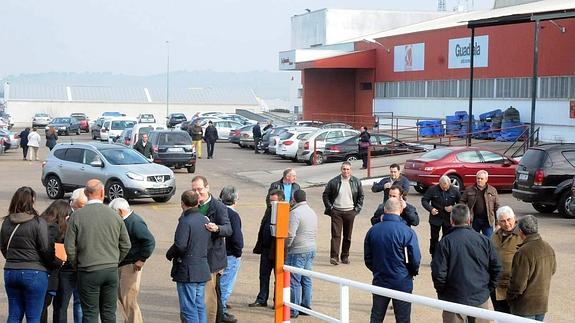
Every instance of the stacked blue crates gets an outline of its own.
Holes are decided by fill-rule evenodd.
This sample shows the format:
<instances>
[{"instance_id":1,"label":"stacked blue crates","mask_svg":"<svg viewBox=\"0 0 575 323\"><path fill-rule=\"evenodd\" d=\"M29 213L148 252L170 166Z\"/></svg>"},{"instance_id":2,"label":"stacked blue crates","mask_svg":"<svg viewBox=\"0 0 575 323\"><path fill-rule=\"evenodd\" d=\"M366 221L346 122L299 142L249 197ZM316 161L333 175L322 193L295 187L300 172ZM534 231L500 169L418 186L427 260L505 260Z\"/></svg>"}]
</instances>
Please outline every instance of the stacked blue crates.
<instances>
[{"instance_id":1,"label":"stacked blue crates","mask_svg":"<svg viewBox=\"0 0 575 323\"><path fill-rule=\"evenodd\" d=\"M487 112L483 113L479 115L479 121L476 127L477 133L474 137L480 139L491 139L496 138L492 134L491 130L500 128L500 121L495 123L496 128L494 128L494 119L497 119L497 117L502 115L501 109L497 109Z\"/></svg>"},{"instance_id":2,"label":"stacked blue crates","mask_svg":"<svg viewBox=\"0 0 575 323\"><path fill-rule=\"evenodd\" d=\"M498 141L514 141L520 137L524 129L521 125L519 111L512 107L509 107L503 114L503 119L501 125L501 129L500 135L495 139Z\"/></svg>"},{"instance_id":3,"label":"stacked blue crates","mask_svg":"<svg viewBox=\"0 0 575 323\"><path fill-rule=\"evenodd\" d=\"M417 124L419 136L426 137L430 137L435 135L435 128L436 124L435 121L419 121L415 124Z\"/></svg>"}]
</instances>

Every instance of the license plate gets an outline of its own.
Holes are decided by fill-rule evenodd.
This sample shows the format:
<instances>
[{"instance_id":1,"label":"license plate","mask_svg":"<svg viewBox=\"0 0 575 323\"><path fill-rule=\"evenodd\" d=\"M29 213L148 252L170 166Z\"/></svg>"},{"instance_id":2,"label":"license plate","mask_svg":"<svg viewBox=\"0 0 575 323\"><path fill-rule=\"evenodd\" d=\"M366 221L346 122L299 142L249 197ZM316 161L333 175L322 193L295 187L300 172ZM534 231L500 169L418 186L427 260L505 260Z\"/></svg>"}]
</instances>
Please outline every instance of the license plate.
<instances>
[{"instance_id":1,"label":"license plate","mask_svg":"<svg viewBox=\"0 0 575 323\"><path fill-rule=\"evenodd\" d=\"M528 174L519 174L519 175L518 179L522 181L527 181L528 179Z\"/></svg>"},{"instance_id":2,"label":"license plate","mask_svg":"<svg viewBox=\"0 0 575 323\"><path fill-rule=\"evenodd\" d=\"M153 183L153 188L162 188L166 185L164 183Z\"/></svg>"},{"instance_id":3,"label":"license plate","mask_svg":"<svg viewBox=\"0 0 575 323\"><path fill-rule=\"evenodd\" d=\"M175 147L177 148L168 148L167 151L170 152L183 152L183 149L179 147Z\"/></svg>"}]
</instances>

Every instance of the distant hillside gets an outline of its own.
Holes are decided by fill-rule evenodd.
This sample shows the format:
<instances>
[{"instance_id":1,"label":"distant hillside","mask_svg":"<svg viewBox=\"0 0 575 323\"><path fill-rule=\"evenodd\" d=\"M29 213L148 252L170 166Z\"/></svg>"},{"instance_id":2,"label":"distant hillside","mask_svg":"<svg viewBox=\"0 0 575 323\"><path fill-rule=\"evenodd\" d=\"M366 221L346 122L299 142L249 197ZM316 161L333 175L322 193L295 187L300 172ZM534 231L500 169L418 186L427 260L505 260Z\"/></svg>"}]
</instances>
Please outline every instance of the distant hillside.
<instances>
[{"instance_id":1,"label":"distant hillside","mask_svg":"<svg viewBox=\"0 0 575 323\"><path fill-rule=\"evenodd\" d=\"M235 73L229 72L218 72L207 70L205 71L176 71L170 72L170 87L178 88L201 87L223 88L227 89L240 88L244 89L248 88L253 89L257 96L266 99L289 99L290 85L300 79L295 72L279 72L259 71ZM25 74L14 76L9 76L1 80L1 85L5 82L62 85L94 85L128 87L166 87L166 73L146 76L138 76L108 73L71 73L51 72L53 73ZM293 76L296 81L291 81Z\"/></svg>"}]
</instances>

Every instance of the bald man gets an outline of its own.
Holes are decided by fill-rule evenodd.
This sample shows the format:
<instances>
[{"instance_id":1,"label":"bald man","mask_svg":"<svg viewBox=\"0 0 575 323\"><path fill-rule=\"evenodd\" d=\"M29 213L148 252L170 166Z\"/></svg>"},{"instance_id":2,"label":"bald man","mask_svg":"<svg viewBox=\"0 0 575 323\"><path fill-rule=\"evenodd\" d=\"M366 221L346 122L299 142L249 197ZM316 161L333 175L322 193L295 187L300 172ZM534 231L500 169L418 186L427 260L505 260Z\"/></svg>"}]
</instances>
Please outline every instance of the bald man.
<instances>
[{"instance_id":1,"label":"bald man","mask_svg":"<svg viewBox=\"0 0 575 323\"><path fill-rule=\"evenodd\" d=\"M127 254L131 247L129 236L123 221L112 209L104 205L103 201L105 196L103 183L96 179L88 180L84 191L88 201L84 207L75 211L70 218L65 238L65 247L69 262L75 265L78 272L78 284L83 314L83 322L97 322L99 317L102 323L116 322L116 313L118 286L118 264Z\"/></svg>"}]
</instances>

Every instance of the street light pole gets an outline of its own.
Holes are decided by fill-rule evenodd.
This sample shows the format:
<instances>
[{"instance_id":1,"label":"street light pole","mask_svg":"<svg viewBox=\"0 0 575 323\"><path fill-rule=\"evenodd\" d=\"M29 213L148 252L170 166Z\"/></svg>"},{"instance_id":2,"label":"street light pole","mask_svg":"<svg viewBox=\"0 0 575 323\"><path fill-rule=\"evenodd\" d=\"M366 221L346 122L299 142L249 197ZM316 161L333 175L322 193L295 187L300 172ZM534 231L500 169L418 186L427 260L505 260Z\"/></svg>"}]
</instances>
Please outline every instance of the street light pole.
<instances>
[{"instance_id":1,"label":"street light pole","mask_svg":"<svg viewBox=\"0 0 575 323\"><path fill-rule=\"evenodd\" d=\"M167 64L166 83L166 118L169 117L169 86L170 60L170 49L169 45L170 45L169 41L165 41L165 42L167 46Z\"/></svg>"}]
</instances>

